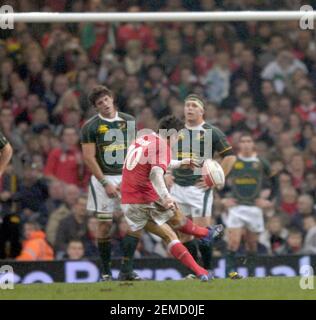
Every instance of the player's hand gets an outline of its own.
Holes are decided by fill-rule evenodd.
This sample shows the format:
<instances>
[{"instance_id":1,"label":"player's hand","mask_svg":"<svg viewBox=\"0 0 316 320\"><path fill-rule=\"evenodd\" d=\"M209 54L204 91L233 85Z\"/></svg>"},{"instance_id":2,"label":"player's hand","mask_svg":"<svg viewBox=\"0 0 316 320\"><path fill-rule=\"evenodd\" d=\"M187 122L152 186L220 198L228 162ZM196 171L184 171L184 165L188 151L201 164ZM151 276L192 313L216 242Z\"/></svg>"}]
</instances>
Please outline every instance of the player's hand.
<instances>
[{"instance_id":1,"label":"player's hand","mask_svg":"<svg viewBox=\"0 0 316 320\"><path fill-rule=\"evenodd\" d=\"M206 190L209 189L208 185L206 184L203 178L202 178L198 180L195 185L196 187L202 189Z\"/></svg>"},{"instance_id":2,"label":"player's hand","mask_svg":"<svg viewBox=\"0 0 316 320\"><path fill-rule=\"evenodd\" d=\"M168 190L170 190L170 189L174 183L174 176L170 174L166 174L164 177L165 183Z\"/></svg>"},{"instance_id":3,"label":"player's hand","mask_svg":"<svg viewBox=\"0 0 316 320\"><path fill-rule=\"evenodd\" d=\"M119 195L119 193L117 189L117 186L116 186L112 184L108 183L104 188L105 188L105 191L109 198L117 198Z\"/></svg>"},{"instance_id":4,"label":"player's hand","mask_svg":"<svg viewBox=\"0 0 316 320\"><path fill-rule=\"evenodd\" d=\"M225 198L221 200L221 204L225 206L225 208L230 208L237 205L236 199L232 198Z\"/></svg>"},{"instance_id":5,"label":"player's hand","mask_svg":"<svg viewBox=\"0 0 316 320\"><path fill-rule=\"evenodd\" d=\"M173 198L169 196L168 196L161 200L163 201L161 202L164 208L167 209L175 210L176 208L176 204Z\"/></svg>"},{"instance_id":6,"label":"player's hand","mask_svg":"<svg viewBox=\"0 0 316 320\"><path fill-rule=\"evenodd\" d=\"M271 209L273 207L273 203L270 201L266 199L261 198L257 198L255 202L257 207L258 207L262 209Z\"/></svg>"}]
</instances>

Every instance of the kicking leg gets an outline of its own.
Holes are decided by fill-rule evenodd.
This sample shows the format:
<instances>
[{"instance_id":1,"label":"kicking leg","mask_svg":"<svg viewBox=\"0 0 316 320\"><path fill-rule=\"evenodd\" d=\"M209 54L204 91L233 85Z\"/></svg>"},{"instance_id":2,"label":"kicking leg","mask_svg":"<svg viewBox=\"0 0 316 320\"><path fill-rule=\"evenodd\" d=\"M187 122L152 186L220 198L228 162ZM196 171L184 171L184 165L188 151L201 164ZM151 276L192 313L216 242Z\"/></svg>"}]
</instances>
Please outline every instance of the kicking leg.
<instances>
[{"instance_id":1,"label":"kicking leg","mask_svg":"<svg viewBox=\"0 0 316 320\"><path fill-rule=\"evenodd\" d=\"M208 271L203 268L196 263L192 256L187 249L179 240L176 234L168 224L164 224L159 226L153 222L148 221L145 227L146 230L155 234L161 237L167 244L169 252L178 260L184 265L194 272L201 280L206 281L208 280Z\"/></svg>"}]
</instances>

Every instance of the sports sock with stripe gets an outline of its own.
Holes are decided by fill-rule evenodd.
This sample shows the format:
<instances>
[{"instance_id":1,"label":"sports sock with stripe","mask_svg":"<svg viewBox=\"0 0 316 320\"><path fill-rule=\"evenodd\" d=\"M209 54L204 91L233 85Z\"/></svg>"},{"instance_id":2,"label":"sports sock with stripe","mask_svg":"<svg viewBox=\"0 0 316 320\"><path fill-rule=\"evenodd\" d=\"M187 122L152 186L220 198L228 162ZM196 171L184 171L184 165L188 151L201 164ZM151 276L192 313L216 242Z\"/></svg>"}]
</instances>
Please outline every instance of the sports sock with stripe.
<instances>
[{"instance_id":1,"label":"sports sock with stripe","mask_svg":"<svg viewBox=\"0 0 316 320\"><path fill-rule=\"evenodd\" d=\"M184 265L194 272L197 276L206 275L208 274L208 271L198 265L184 245L178 240L172 240L168 245L168 249L171 254Z\"/></svg>"}]
</instances>

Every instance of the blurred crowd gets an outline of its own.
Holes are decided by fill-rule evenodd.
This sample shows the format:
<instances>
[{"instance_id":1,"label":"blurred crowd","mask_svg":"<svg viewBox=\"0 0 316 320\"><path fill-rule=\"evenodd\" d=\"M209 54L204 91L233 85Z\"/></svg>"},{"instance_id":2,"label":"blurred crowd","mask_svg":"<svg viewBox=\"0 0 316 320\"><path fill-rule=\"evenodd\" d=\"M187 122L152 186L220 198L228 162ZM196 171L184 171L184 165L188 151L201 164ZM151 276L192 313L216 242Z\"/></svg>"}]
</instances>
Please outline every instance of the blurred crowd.
<instances>
[{"instance_id":1,"label":"blurred crowd","mask_svg":"<svg viewBox=\"0 0 316 320\"><path fill-rule=\"evenodd\" d=\"M90 176L83 162L79 142L79 127L96 112L87 102L87 94L96 84L105 84L115 92L117 105L121 111L132 114L137 118L137 128L156 128L158 119L165 113L183 117L183 98L190 93L197 93L207 101L206 121L222 129L235 149L242 130L248 130L255 136L258 153L270 161L273 168L279 171L279 192L274 208L265 213L267 231L260 236L260 254L287 254L316 253L316 226L315 217L316 181L316 30L301 30L298 21L275 22L197 23L107 23L33 24L15 23L14 30L0 30L0 129L14 148L13 160L0 180L0 191L2 230L0 234L0 257L24 259L21 249L27 241L37 248L45 247L44 254L47 259L68 257L74 259L97 256L96 237L96 218L85 210L87 184ZM303 3L299 1L211 0L106 1L98 0L52 0L30 1L7 0L6 4L12 5L15 11L103 12L120 11L179 11L260 10L299 9ZM137 256L168 256L166 249L159 239L150 234L145 233L138 247ZM120 240L126 233L127 225L122 216L118 215L113 233L113 256L120 256ZM225 221L226 213L220 202L224 193L215 195L213 214L215 220Z\"/></svg>"}]
</instances>

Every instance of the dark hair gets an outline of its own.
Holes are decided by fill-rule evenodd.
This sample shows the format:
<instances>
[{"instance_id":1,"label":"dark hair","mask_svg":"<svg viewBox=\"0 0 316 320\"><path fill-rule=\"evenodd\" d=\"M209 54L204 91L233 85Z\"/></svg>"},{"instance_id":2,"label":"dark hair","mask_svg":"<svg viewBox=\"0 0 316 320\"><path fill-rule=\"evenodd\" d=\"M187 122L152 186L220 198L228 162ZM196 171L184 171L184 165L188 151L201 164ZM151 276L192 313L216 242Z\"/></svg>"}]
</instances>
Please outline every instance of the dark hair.
<instances>
[{"instance_id":1,"label":"dark hair","mask_svg":"<svg viewBox=\"0 0 316 320\"><path fill-rule=\"evenodd\" d=\"M169 115L162 118L161 119L158 124L158 129L168 129L166 130L174 129L178 131L179 131L184 128L184 122L181 120L172 115Z\"/></svg>"},{"instance_id":2,"label":"dark hair","mask_svg":"<svg viewBox=\"0 0 316 320\"><path fill-rule=\"evenodd\" d=\"M79 238L75 238L77 237L73 238L72 238L67 242L67 246L69 246L69 244L74 242L79 243L81 243L83 246L83 241Z\"/></svg>"},{"instance_id":3,"label":"dark hair","mask_svg":"<svg viewBox=\"0 0 316 320\"><path fill-rule=\"evenodd\" d=\"M90 93L88 97L88 99L91 105L95 106L96 101L101 97L104 96L109 96L113 98L113 94L111 90L106 87L106 86L99 85L95 87L94 87Z\"/></svg>"},{"instance_id":4,"label":"dark hair","mask_svg":"<svg viewBox=\"0 0 316 320\"><path fill-rule=\"evenodd\" d=\"M250 131L246 131L246 130L242 132L240 136L240 137L239 141L240 140L245 137L250 137L252 140L253 141L255 140L252 133Z\"/></svg>"}]
</instances>

